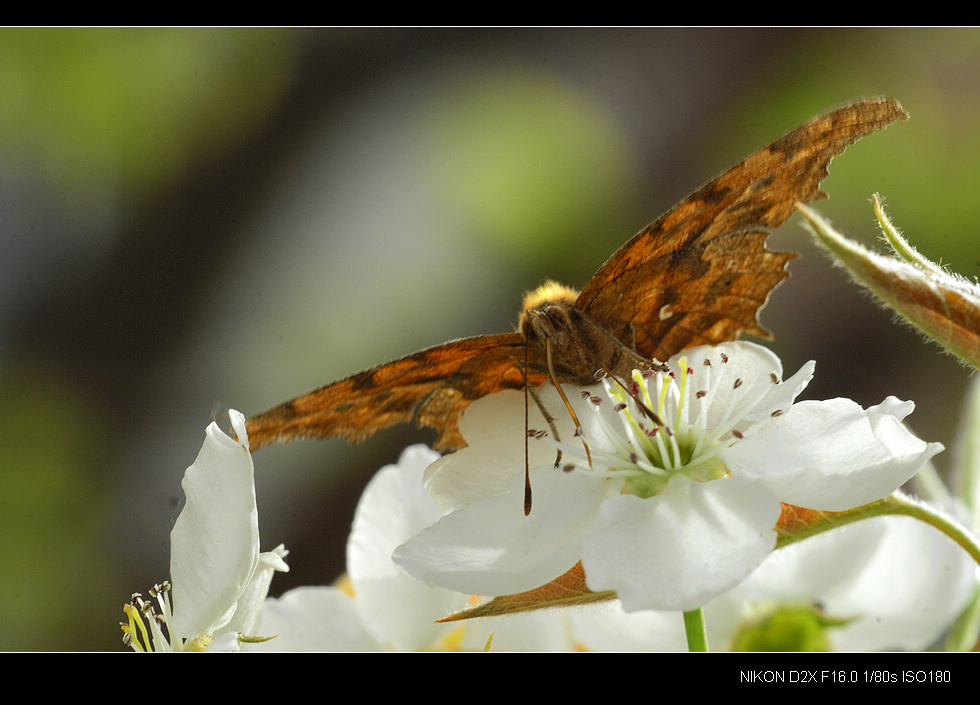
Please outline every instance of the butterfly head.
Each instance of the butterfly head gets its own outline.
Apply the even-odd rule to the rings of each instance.
[[[525,294],[522,307],[522,314],[526,314],[530,310],[542,309],[550,304],[574,304],[579,294],[577,290],[552,280],[548,280],[544,284]]]
[[[519,321],[518,328],[529,341],[542,341],[547,338],[555,338],[557,330],[568,330],[571,326],[571,318],[577,313],[575,305],[579,292],[572,288],[551,280],[549,280],[534,290],[525,294]]]

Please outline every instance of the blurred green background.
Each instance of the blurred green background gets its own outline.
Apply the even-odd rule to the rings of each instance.
[[[452,338],[511,329],[523,292],[549,276],[579,287],[621,243],[700,184],[810,117],[863,95],[899,98],[913,118],[860,142],[835,161],[817,208],[843,232],[872,245],[877,235],[868,199],[877,190],[896,223],[922,252],[971,277],[979,273],[980,32],[976,30],[610,29],[6,29],[0,31],[0,542],[0,650],[123,650],[118,626],[127,597],[169,576],[169,531],[181,503],[180,478],[199,450],[215,403],[252,413],[358,370]],[[848,396],[868,406],[891,394],[918,402],[909,424],[923,437],[951,445],[968,372],[871,304],[809,241],[796,216],[770,239],[770,248],[803,252],[763,315],[788,374],[811,358],[818,362],[808,398]],[[359,491],[371,474],[427,433],[398,428],[355,448],[341,441],[293,443],[255,455],[263,550],[285,542],[292,571],[275,579],[272,594],[303,584],[331,582],[343,569],[345,541]]]

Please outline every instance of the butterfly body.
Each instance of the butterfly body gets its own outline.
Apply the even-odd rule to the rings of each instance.
[[[555,378],[561,383],[588,385],[605,372],[624,377],[635,367],[665,359],[690,346],[734,340],[743,332],[770,338],[756,317],[774,288],[787,277],[786,264],[796,254],[771,252],[764,247],[768,232],[788,219],[798,201],[806,203],[824,196],[818,189],[832,159],[850,143],[907,116],[897,101],[882,99],[852,103],[810,120],[705,185],[641,231],[614,253],[580,292],[550,281],[526,296],[516,332],[450,341],[365,371],[288,401],[248,420],[247,427],[252,450],[273,441],[305,437],[343,437],[356,443],[393,424],[408,422],[438,430],[435,447],[443,451],[466,445],[457,427],[465,408],[477,398],[505,389],[535,388],[549,379],[548,347]]]
[[[654,363],[635,351],[631,335],[621,340],[613,336],[578,306],[579,293],[569,287],[550,281],[526,295],[517,329],[524,338],[528,353],[528,368],[543,373],[553,371],[557,381],[582,386],[593,384],[606,373],[624,377],[635,367],[650,367]],[[547,349],[550,345],[552,364],[547,363]]]

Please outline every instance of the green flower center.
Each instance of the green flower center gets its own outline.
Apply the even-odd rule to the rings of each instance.
[[[830,629],[844,627],[853,620],[828,616],[815,605],[796,605],[789,604],[775,607],[755,620],[740,627],[732,638],[732,651],[772,652],[776,651],[797,652],[824,652],[834,650]]]
[[[630,385],[604,381],[605,390],[613,404],[620,423],[618,428],[608,424],[600,413],[599,418],[612,451],[598,458],[610,476],[626,476],[623,492],[647,499],[662,493],[672,477],[683,475],[694,481],[705,482],[730,476],[729,470],[720,454],[724,440],[740,437],[740,432],[733,427],[741,419],[737,414],[727,418],[725,423],[715,428],[707,427],[707,411],[716,396],[717,384],[711,386],[711,375],[706,375],[707,389],[692,389],[691,380],[694,375],[685,358],[681,357],[676,374],[665,366],[653,374],[634,370]],[[738,388],[742,382],[736,380],[734,387]],[[593,402],[598,406],[600,400],[593,398]],[[720,374],[714,377],[720,381]]]

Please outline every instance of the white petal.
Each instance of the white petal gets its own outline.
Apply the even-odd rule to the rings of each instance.
[[[607,652],[662,651],[687,651],[688,647],[684,628],[683,615],[679,612],[655,611],[651,610],[626,612],[618,600],[562,611],[569,623],[569,630],[579,650]]]
[[[515,474],[525,472],[525,398],[523,392],[506,390],[477,400],[466,409],[459,427],[469,446],[436,461],[425,474],[425,487],[445,514],[491,496],[505,494],[508,490],[508,479]],[[538,391],[542,401],[554,415],[563,439],[571,439],[574,430],[564,406],[554,388],[549,385]],[[530,468],[554,463],[556,455],[555,446],[544,440],[532,440],[528,445]],[[548,430],[548,425],[534,401],[529,400],[527,427],[532,430]]]
[[[277,637],[268,641],[244,646],[245,650],[254,651],[376,651],[381,649],[381,645],[365,626],[356,607],[355,601],[340,590],[332,587],[302,587],[287,592],[280,599],[270,598],[265,602],[254,636]]]
[[[618,492],[623,484],[616,480],[604,481],[582,473],[563,473],[551,467],[533,472],[531,479],[534,493],[533,507],[529,516],[524,516],[523,505],[524,482],[522,474],[510,478],[508,495],[492,497],[446,516],[398,549],[393,556],[396,563],[428,583],[450,588],[467,594],[500,595],[515,593],[538,587],[558,577],[574,566],[581,556],[581,538],[598,516],[599,506],[609,494]]]
[[[350,579],[356,593],[356,601],[361,619],[379,642],[397,650],[417,650],[429,647],[445,630],[445,626],[433,624],[435,620],[467,606],[467,596],[453,591],[431,587],[411,576],[392,561],[391,554],[398,546],[438,520],[442,515],[422,484],[423,472],[440,455],[422,445],[406,448],[397,464],[383,467],[369,483],[359,501],[347,547],[347,566]]]
[[[839,650],[924,649],[932,645],[964,608],[977,583],[976,566],[966,553],[948,537],[919,521],[909,517],[882,517],[872,521],[884,523],[888,529],[873,558],[867,565],[859,580],[848,583],[846,592],[828,600],[825,607],[836,614],[858,616],[856,620],[842,629],[834,640]]]
[[[678,370],[680,357],[685,356],[692,374],[688,381],[693,391],[704,390],[712,394],[706,422],[708,428],[715,428],[732,416],[734,406],[739,416],[750,421],[768,417],[774,409],[787,409],[813,376],[814,363],[808,363],[790,380],[783,382],[781,361],[773,352],[763,346],[742,341],[711,346],[698,346],[673,357],[667,365],[673,370]],[[781,383],[775,384],[773,377]]]
[[[208,645],[206,649],[206,653],[236,653],[242,650],[239,641],[239,636],[237,632],[228,631],[215,638],[213,642]]]
[[[890,494],[917,472],[925,462],[943,449],[942,444],[925,442],[915,436],[900,423],[908,411],[908,406],[890,398],[881,405],[865,410],[851,400],[804,401],[794,405],[790,412],[749,430],[741,441],[724,451],[724,457],[734,474],[760,479],[783,502],[821,510],[838,511],[862,505]]]
[[[756,483],[729,478],[699,484],[677,475],[662,494],[648,499],[626,494],[610,498],[601,507],[601,525],[589,533],[584,542],[583,562],[589,587],[594,590],[616,590],[626,611],[647,610],[690,610],[704,605],[711,599],[736,585],[753,571],[773,548],[776,538],[774,527],[780,512],[779,502],[763,487]]]
[[[258,564],[259,536],[252,461],[248,450],[220,430],[213,422],[206,430],[206,439],[198,458],[187,470],[182,482],[186,503],[171,532],[171,572],[175,630],[184,639],[211,633],[228,622],[239,598]],[[244,418],[238,411],[230,411],[240,439],[244,439]]]
[[[241,633],[251,636],[254,632],[254,627],[268,594],[272,579],[276,572],[288,572],[289,568],[284,559],[288,552],[282,543],[272,551],[259,554],[259,563],[248,585],[237,602],[234,615],[228,623],[220,630],[215,633],[216,637],[225,632]]]
[[[768,389],[757,402],[750,412],[745,413],[745,419],[753,422],[766,421],[776,413],[786,413],[793,405],[797,397],[805,388],[813,376],[815,365],[814,361],[809,361],[792,377],[777,384],[769,385]]]
[[[976,569],[968,555],[950,539],[928,525],[908,517],[877,517],[816,536],[776,551],[733,594],[740,599],[768,603],[817,603],[829,616],[853,620],[828,632],[836,649],[848,651],[895,649],[923,650],[933,644],[963,608],[976,584]],[[725,619],[716,605],[712,605],[711,616]]]
[[[347,550],[347,568],[352,581],[357,585],[366,580],[387,579],[404,574],[390,560],[391,552],[402,543],[441,518],[441,513],[422,485],[422,477],[425,470],[431,463],[439,459],[439,454],[420,444],[404,450],[397,465],[387,465],[376,473],[363,492],[356,511]]]
[[[840,591],[843,585],[845,590],[858,581],[870,562],[885,534],[886,526],[878,521],[864,521],[818,535],[774,551],[741,587],[748,593],[758,598],[785,603],[801,603],[818,601],[822,604]]]

